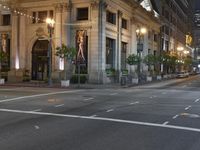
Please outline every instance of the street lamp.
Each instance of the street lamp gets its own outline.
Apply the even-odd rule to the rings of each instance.
[[[52,35],[54,31],[54,27],[55,21],[53,19],[49,18],[47,18],[46,21],[49,35],[49,39],[48,50],[48,57],[47,55],[48,59],[48,85],[51,86],[52,84]]]
[[[146,35],[147,29],[143,27],[140,28],[139,27],[136,31],[137,39],[138,39],[137,48],[137,52],[139,56],[138,69],[138,81],[140,84],[141,80],[141,60],[140,62],[141,58],[141,53],[143,50],[143,43],[141,41],[144,36],[145,33]]]

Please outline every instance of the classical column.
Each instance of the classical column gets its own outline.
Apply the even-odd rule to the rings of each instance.
[[[72,4],[70,3],[65,3],[63,6],[62,21],[63,25],[62,23],[62,35],[63,35],[62,39],[63,43],[65,43],[67,45],[71,45],[71,24],[70,26],[71,20],[71,14]]]
[[[19,18],[19,34],[20,32],[19,37],[19,65],[20,69],[25,69],[26,59],[26,17],[23,15],[22,14]]]
[[[117,30],[118,34],[117,35],[117,46],[116,57],[115,61],[116,59],[116,66],[118,73],[118,81],[120,81],[121,66],[121,49],[122,35],[122,15],[123,15],[121,11],[118,11],[117,15],[118,17]]]
[[[91,4],[91,23],[92,27],[90,31],[89,38],[90,49],[89,50],[89,78],[90,82],[100,83],[104,83],[104,82],[106,79],[105,71],[106,65],[105,52],[106,54],[106,32],[105,34],[106,12],[105,10],[106,6],[106,2],[105,4],[104,0],[94,0]]]
[[[62,18],[62,11],[63,7],[61,3],[58,3],[55,7],[55,23],[56,21],[55,26],[55,35],[54,39],[56,48],[57,46],[61,46],[62,42],[62,23],[63,25]],[[53,54],[52,57],[56,59],[52,59],[55,60],[54,63],[54,70],[60,70],[60,58],[56,57]],[[51,53],[54,54],[55,54],[55,52]]]
[[[131,29],[131,46],[129,54],[136,54],[137,56],[137,38],[136,34],[137,26],[136,24],[137,22],[133,16],[131,19],[130,31]],[[132,65],[131,67],[130,65],[130,70],[133,74],[134,71],[136,71],[136,66]]]
[[[19,69],[19,16],[17,14],[13,13],[12,14],[12,31],[11,46],[12,47],[11,52],[11,69]]]

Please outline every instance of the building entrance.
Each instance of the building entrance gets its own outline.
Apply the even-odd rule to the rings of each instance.
[[[47,40],[37,40],[34,45],[32,51],[32,80],[38,80],[42,81],[46,79],[47,79],[48,69],[48,59],[47,55],[48,49],[48,45],[49,41]]]

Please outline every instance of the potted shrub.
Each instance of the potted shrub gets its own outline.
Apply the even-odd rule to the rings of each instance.
[[[114,68],[109,68],[111,69],[106,69],[106,72],[107,76],[113,76],[117,73],[116,72]]]
[[[137,65],[138,66],[141,61],[140,57],[139,56],[134,54],[130,54],[126,60],[127,64],[131,66],[133,66]],[[133,78],[132,81],[132,83],[137,84],[138,84],[138,80],[139,82],[138,77],[139,71],[137,68],[138,72],[137,70],[137,76],[136,74],[137,78]],[[134,75],[135,77],[135,73],[134,71]]]
[[[70,79],[72,75],[73,71],[73,63],[72,63],[76,55],[76,49],[74,47],[66,46],[65,44],[61,44],[63,45],[56,47],[56,56],[58,56],[60,58],[64,59],[64,69],[65,73],[64,80],[61,81],[61,86],[64,87],[68,87],[70,83]]]
[[[127,76],[128,74],[128,69],[124,69],[120,72],[122,72],[122,76]]]
[[[5,52],[1,51],[0,52],[0,85],[4,84],[5,83],[5,79],[1,77],[1,66],[2,60],[3,62],[6,58],[7,57]]]

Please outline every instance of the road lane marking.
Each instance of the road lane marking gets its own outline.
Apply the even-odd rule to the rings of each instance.
[[[196,99],[195,102],[196,103],[200,101],[200,99]]]
[[[93,116],[89,116],[92,118],[97,117],[97,115],[91,115]]]
[[[60,94],[75,93],[80,92],[85,90],[75,90],[73,91],[66,91],[56,92],[41,94],[26,96],[19,97],[8,99],[0,100],[0,103],[8,102],[13,101],[25,99],[29,98],[33,98],[47,96]]]
[[[175,119],[179,117],[179,115],[176,115],[172,118]]]
[[[189,106],[185,108],[185,110],[189,110],[192,106]]]
[[[109,112],[107,113],[112,112],[115,111],[113,110],[115,109],[110,109],[105,112]]]
[[[139,104],[139,101],[134,102],[130,103],[130,105],[131,105]]]
[[[86,98],[88,99],[84,99],[84,101],[94,100],[94,98]]]
[[[113,96],[119,94],[117,93],[111,93],[110,96]]]
[[[38,109],[34,110],[31,111],[35,112],[39,112],[43,110],[41,109]]]
[[[38,129],[39,131],[40,127],[36,125],[34,126],[37,131]]]
[[[58,107],[61,107],[65,105],[63,104],[58,104],[60,105],[55,105],[56,109]]]
[[[163,95],[168,94],[166,92],[162,92]]]
[[[169,124],[169,121],[167,121],[162,124],[165,125]]]
[[[79,119],[83,119],[94,120],[103,121],[119,123],[129,124],[136,125],[146,126],[155,127],[165,128],[172,129],[187,131],[196,132],[200,133],[200,129],[198,128],[193,128],[181,126],[170,125],[166,125],[154,123],[144,122],[134,121],[128,120],[116,119],[110,118],[96,117],[80,116],[76,115],[58,114],[54,113],[40,112],[26,111],[16,110],[4,109],[0,109],[0,112],[17,113],[24,114],[39,115],[44,116],[61,117],[70,118]]]

